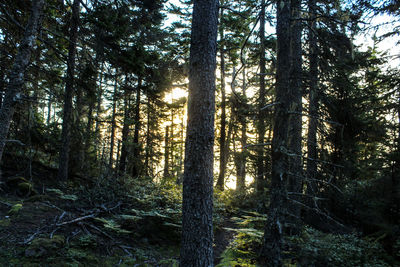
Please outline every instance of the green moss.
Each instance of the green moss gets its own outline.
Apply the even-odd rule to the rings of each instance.
[[[71,259],[76,262],[78,262],[84,265],[85,266],[95,266],[99,264],[99,257],[89,250],[85,249],[71,248],[67,250],[67,257]]]
[[[54,199],[50,196],[46,195],[42,195],[38,194],[39,195],[35,195],[28,198],[23,201],[26,202],[38,202],[47,201],[51,201]]]
[[[56,250],[60,249],[64,247],[65,240],[64,236],[60,235],[54,235],[53,238],[38,238],[34,239],[27,249],[25,251],[25,256],[29,257],[33,257],[36,258],[44,256],[49,255]]]
[[[5,219],[1,219],[0,222],[0,227],[6,227],[10,226],[11,220],[10,218],[3,218]]]
[[[19,203],[14,205],[13,205],[9,211],[8,210],[8,214],[12,215],[16,214],[22,209],[23,205]]]
[[[17,193],[22,196],[35,195],[35,191],[33,189],[33,185],[31,183],[27,182],[21,182],[23,183],[19,183],[17,187]]]

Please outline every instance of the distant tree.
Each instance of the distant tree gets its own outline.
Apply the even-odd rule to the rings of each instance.
[[[70,144],[71,144],[72,111],[73,105],[72,101],[74,88],[75,68],[76,51],[77,47],[78,31],[80,16],[80,0],[74,0],[72,7],[72,13],[70,23],[70,27],[69,38],[70,42],[68,48],[67,70],[66,77],[66,81],[64,98],[63,119],[61,142],[62,143],[60,152],[59,161],[58,180],[67,180],[68,178]]]
[[[198,267],[213,266],[213,224],[212,220],[213,204],[213,155],[214,133],[215,93],[216,46],[217,38],[218,10],[218,0],[194,0],[189,67],[188,121],[185,154],[183,187],[182,222],[182,242],[180,258],[180,265]]]

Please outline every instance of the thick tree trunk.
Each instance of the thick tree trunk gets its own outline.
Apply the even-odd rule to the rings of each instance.
[[[301,197],[303,181],[302,150],[302,74],[302,47],[301,43],[302,29],[302,24],[300,15],[301,5],[301,0],[291,0],[291,7],[292,16],[291,25],[291,51],[291,61],[290,94],[293,104],[290,108],[291,115],[290,118],[288,148],[294,155],[289,158],[288,192],[292,193],[289,198],[294,200],[288,202],[288,216],[289,234],[298,234],[301,229],[301,207],[295,202],[301,202]]]
[[[216,188],[222,191],[224,190],[225,181],[226,165],[227,158],[226,153],[226,103],[225,80],[225,68],[224,37],[224,30],[221,26],[219,31],[220,37],[220,62],[221,82],[221,111],[220,134],[219,140],[220,150],[220,157],[219,174],[216,186]],[[220,14],[220,23],[223,24],[223,13],[224,9],[221,9]]]
[[[0,164],[1,162],[11,121],[15,110],[15,105],[19,98],[23,88],[25,72],[30,62],[32,51],[36,41],[41,15],[43,11],[44,0],[33,1],[31,11],[31,15],[29,19],[17,54],[9,76],[9,82],[6,89],[6,93],[2,103],[2,106],[0,110]]]
[[[290,54],[287,52],[290,51],[290,22],[291,18],[290,9],[290,0],[278,0],[277,5],[277,22],[276,26],[277,40],[277,58],[276,81],[276,100],[279,104],[275,107],[275,119],[272,143],[272,163],[270,204],[268,214],[268,218],[265,229],[263,246],[261,251],[260,260],[263,265],[268,266],[281,266],[281,256],[283,233],[283,228],[285,224],[285,204],[287,196],[286,191],[286,187],[288,172],[288,149],[289,109],[292,105],[289,90],[290,85],[289,81],[290,77]]]
[[[72,9],[72,13],[69,39],[70,39],[68,50],[67,70],[65,91],[64,100],[63,121],[61,142],[62,144],[59,159],[58,180],[68,180],[68,173],[69,155],[71,139],[72,111],[72,102],[74,87],[74,82],[75,62],[78,31],[79,24],[80,2],[79,0],[74,0]]]
[[[259,34],[260,38],[260,59],[259,63],[260,69],[260,84],[258,104],[257,127],[257,132],[258,136],[257,141],[259,144],[263,144],[265,139],[265,109],[264,111],[265,103],[265,94],[266,96],[265,87],[265,76],[266,72],[265,51],[265,0],[261,0],[260,25],[260,30]],[[256,164],[257,168],[256,185],[256,189],[258,193],[262,193],[264,190],[265,184],[264,147],[262,146],[258,146],[257,151],[257,160]]]
[[[134,126],[133,147],[133,159],[134,161],[132,165],[132,177],[137,177],[139,174],[140,162],[139,153],[140,155],[139,140],[139,132],[141,124],[140,123],[140,108],[141,94],[142,80],[140,76],[138,79],[137,93],[136,96],[135,115],[134,119],[135,121]]]
[[[309,119],[307,139],[307,172],[306,170],[307,178],[307,195],[314,196],[317,194],[317,185],[315,181],[317,177],[317,137],[318,119],[317,121],[319,103],[318,90],[318,52],[316,32],[316,0],[308,0],[308,6],[310,17],[308,37],[309,36],[309,75]],[[310,199],[308,199],[308,204],[315,207],[315,203]]]
[[[190,53],[188,113],[188,120],[185,155],[183,187],[182,222],[182,243],[180,255],[180,266],[202,267],[213,266],[213,225],[212,221],[213,203],[213,155],[214,133],[215,95],[216,46],[217,38],[218,10],[218,1],[214,0],[194,0]]]

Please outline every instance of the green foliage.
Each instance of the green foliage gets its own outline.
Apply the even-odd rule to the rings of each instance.
[[[60,235],[54,235],[53,238],[37,238],[33,240],[29,246],[25,251],[25,256],[28,257],[32,257],[37,258],[50,255],[50,253],[54,252],[56,250],[63,248],[65,243],[65,239],[64,236]]]
[[[9,211],[8,210],[8,214],[13,215],[18,213],[23,207],[24,206],[20,203],[13,205]]]
[[[361,238],[354,234],[342,235],[326,234],[311,228],[306,227],[300,236],[287,237],[287,241],[295,248],[290,257],[295,257],[300,266],[374,266],[392,266],[388,263],[390,258],[382,247],[378,242]]]
[[[74,201],[78,200],[78,196],[77,196],[73,194],[65,194],[59,189],[48,188],[47,187],[46,192],[50,193],[54,193],[57,197],[61,199]]]
[[[266,216],[255,212],[243,212],[244,215],[237,217],[232,217],[231,220],[234,221],[238,228],[225,228],[225,230],[232,231],[236,233],[235,239],[223,253],[221,256],[222,260],[218,266],[222,267],[227,266],[255,266],[256,262],[257,254],[262,243],[263,231],[266,220]]]

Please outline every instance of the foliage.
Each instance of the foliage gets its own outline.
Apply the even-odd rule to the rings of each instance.
[[[288,237],[288,241],[291,246],[293,246],[294,251],[289,253],[291,257],[295,257],[300,266],[391,266],[391,264],[393,259],[386,253],[381,244],[376,241],[360,237],[355,234],[339,235],[329,234],[323,233],[309,227],[305,227],[301,235],[299,236]]]

